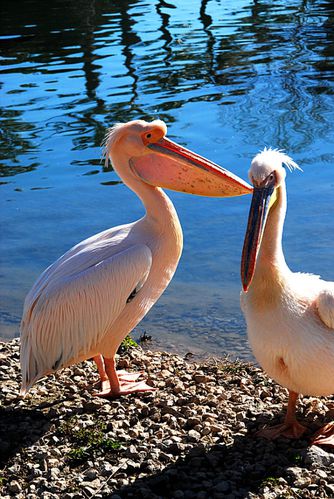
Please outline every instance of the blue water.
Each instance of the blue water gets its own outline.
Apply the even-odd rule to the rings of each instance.
[[[334,7],[331,1],[170,0],[64,1],[27,0],[19,4],[10,0],[3,0],[0,40],[0,81],[1,143],[0,147],[1,239],[0,300],[1,338],[18,337],[23,298],[41,271],[75,243],[108,227],[134,220],[144,215],[140,201],[118,179],[112,170],[102,169],[100,147],[106,128],[117,122],[140,118],[149,119],[159,117],[168,124],[169,137],[220,164],[246,179],[250,161],[260,148],[268,145],[285,149],[305,171],[288,174],[288,211],[284,235],[284,245],[287,261],[292,269],[317,273],[328,279],[334,280],[333,162],[334,158],[333,110],[334,76]],[[244,358],[251,356],[246,340],[245,326],[239,306],[239,273],[240,257],[250,198],[210,199],[170,193],[183,225],[185,240],[183,256],[174,279],[165,294],[135,331],[135,339],[145,330],[160,348],[185,352],[227,354]]]

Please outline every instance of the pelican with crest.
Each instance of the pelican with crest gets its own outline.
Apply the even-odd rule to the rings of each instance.
[[[164,291],[172,278],[181,255],[183,242],[181,226],[174,205],[160,187],[205,196],[221,197],[243,195],[251,192],[251,186],[228,171],[166,138],[166,124],[158,119],[150,123],[141,120],[115,125],[107,135],[105,147],[106,155],[111,161],[116,172],[127,186],[139,196],[146,210],[145,216],[138,221],[106,230],[77,244],[43,272],[26,297],[21,326],[21,348],[22,390],[23,394],[40,378],[57,370],[89,358],[94,358],[97,364],[102,384],[99,395],[113,397],[138,391],[149,391],[154,389],[143,381],[138,381],[138,373],[117,372],[115,366],[115,355],[121,342],[141,320]]]
[[[334,393],[334,282],[327,282],[314,275],[292,272],[286,264],[282,248],[282,236],[287,204],[285,180],[286,172],[283,165],[290,169],[298,168],[297,164],[288,156],[280,151],[266,148],[253,159],[249,172],[249,176],[254,188],[243,249],[241,267],[241,276],[243,288],[241,295],[241,304],[247,323],[248,335],[253,352],[259,363],[269,375],[289,391],[288,406],[284,424],[261,430],[259,434],[271,440],[281,435],[286,437],[299,438],[306,429],[297,421],[295,413],[298,394],[317,396],[327,396]],[[334,446],[334,423],[329,423],[313,437],[313,443]]]

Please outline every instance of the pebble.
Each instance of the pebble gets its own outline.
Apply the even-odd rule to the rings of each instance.
[[[334,453],[330,453],[323,449],[317,446],[311,446],[306,450],[305,457],[305,464],[314,468],[318,468],[330,466],[334,466]]]
[[[95,480],[98,475],[98,473],[96,469],[88,468],[84,473],[85,478],[89,480]]]
[[[329,495],[329,497],[333,498],[334,496],[334,483],[330,483],[326,484],[325,488]]]
[[[211,376],[207,376],[203,374],[196,374],[195,376],[194,374],[194,379],[195,383],[200,384],[204,384],[215,381],[215,378]]]
[[[196,441],[200,440],[201,436],[201,435],[198,431],[194,430],[190,430],[188,433],[188,436],[191,441]]]
[[[16,480],[14,480],[9,483],[8,488],[9,492],[13,493],[14,494],[18,494],[22,491],[22,487],[18,481]]]
[[[217,492],[221,492],[224,493],[229,491],[230,487],[230,486],[229,482],[225,481],[222,481],[213,487],[213,490]]]
[[[18,340],[0,344],[1,367],[0,372],[1,391],[0,448],[4,466],[1,472],[3,483],[0,495],[2,499],[79,499],[83,498],[106,499],[159,499],[163,498],[196,499],[275,499],[279,497],[334,498],[334,454],[331,450],[307,445],[309,434],[302,440],[279,439],[272,442],[254,436],[258,428],[278,422],[287,400],[286,391],[274,383],[257,367],[249,363],[219,359],[191,363],[174,354],[131,349],[117,359],[120,368],[145,372],[143,377],[160,389],[155,392],[131,395],[113,400],[96,399],[91,395],[98,376],[94,364],[87,361],[41,380],[23,400],[18,395],[19,387]],[[298,408],[306,423],[313,428],[325,422],[328,400],[303,397]]]

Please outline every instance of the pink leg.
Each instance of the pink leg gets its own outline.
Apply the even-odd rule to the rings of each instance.
[[[334,422],[332,422],[325,425],[319,430],[315,433],[311,442],[312,445],[319,445],[317,446],[325,445],[331,447],[329,448],[334,448]]]
[[[297,398],[298,398],[298,394],[289,390],[289,397],[287,411],[284,423],[269,428],[265,428],[259,431],[258,431],[256,435],[261,436],[270,440],[273,440],[282,436],[289,438],[300,438],[306,429],[306,428],[298,422],[295,415]]]
[[[104,363],[105,371],[109,381],[109,385],[106,389],[102,388],[101,392],[97,393],[96,396],[107,397],[117,397],[120,395],[124,395],[137,392],[155,391],[155,388],[148,385],[143,381],[139,382],[134,382],[133,376],[137,375],[130,375],[131,379],[129,382],[126,378],[129,373],[125,373],[125,380],[122,375],[119,377],[116,371],[115,366],[115,361],[113,358],[109,359],[105,358]]]
[[[100,378],[101,382],[101,391],[110,390],[110,383],[106,372],[104,359],[102,355],[99,354],[92,358],[96,364]],[[120,381],[124,381],[133,382],[137,380],[143,373],[143,372],[132,373],[128,373],[128,372],[124,370],[119,370],[121,371],[117,371],[118,378]]]
[[[100,353],[92,359],[95,361],[97,367],[101,382],[101,389],[102,391],[106,390],[111,388],[110,387],[109,380],[105,369],[105,365],[103,357]]]

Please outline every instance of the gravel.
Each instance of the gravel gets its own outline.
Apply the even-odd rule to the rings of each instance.
[[[0,408],[0,494],[2,499],[55,499],[108,498],[112,499],[135,498],[226,499],[249,498],[334,498],[334,450],[309,445],[310,435],[333,416],[334,402],[329,398],[302,397],[298,407],[298,415],[310,428],[301,440],[280,439],[269,441],[255,436],[256,431],[266,425],[277,423],[282,419],[287,398],[286,390],[277,385],[253,364],[240,361],[231,362],[228,358],[189,362],[180,356],[168,353],[145,351],[140,348],[131,348],[118,359],[118,367],[145,372],[146,380],[159,390],[153,393],[129,395],[118,399],[108,400],[92,397],[92,391],[98,378],[94,364],[89,360],[41,380],[24,399],[18,395],[20,382],[18,339],[0,344],[1,403]]]

